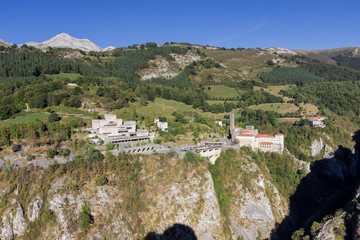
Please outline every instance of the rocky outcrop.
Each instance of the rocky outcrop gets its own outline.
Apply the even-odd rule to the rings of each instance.
[[[329,240],[344,239],[345,235],[346,235],[345,228],[345,218],[346,214],[345,212],[341,214],[341,215],[328,220],[323,224],[323,226],[318,232],[314,238],[314,239],[319,240]]]
[[[255,163],[250,163],[244,166],[246,172],[252,177],[251,182],[248,182],[249,186],[245,186],[242,184],[237,184],[233,197],[234,200],[231,204],[231,212],[230,216],[233,239],[237,239],[240,237],[247,240],[268,238],[272,229],[273,229],[276,223],[281,221],[286,216],[287,207],[282,200],[278,191],[271,182],[266,179],[258,167]]]
[[[271,182],[272,176],[269,172],[266,164],[260,164],[247,155],[241,156],[233,149],[237,172],[229,178],[231,202],[226,207],[226,217],[220,206],[212,176],[209,170],[214,174],[213,169],[209,168],[205,162],[188,163],[170,155],[133,156],[130,160],[121,159],[117,170],[107,166],[109,162],[97,163],[96,168],[91,165],[88,169],[86,165],[81,171],[76,168],[66,171],[61,167],[50,175],[44,175],[47,171],[36,169],[32,170],[36,179],[47,178],[52,179],[47,188],[39,195],[39,182],[28,188],[31,192],[25,193],[32,198],[26,200],[23,207],[14,200],[24,195],[21,191],[17,196],[14,192],[8,193],[9,204],[2,216],[1,239],[21,238],[25,231],[29,232],[35,226],[41,228],[40,239],[83,239],[84,235],[79,225],[79,215],[84,202],[89,206],[94,223],[86,234],[86,239],[141,239],[150,234],[154,236],[161,236],[171,231],[185,230],[196,235],[197,239],[237,239],[241,237],[245,239],[268,238],[272,230],[288,213],[287,201],[282,197],[275,185]],[[56,215],[50,224],[37,221],[42,213],[50,213]],[[108,180],[107,184],[99,186],[96,180],[100,174],[105,174]],[[290,156],[289,161],[295,162],[290,166],[295,166],[299,169],[303,167]],[[226,160],[220,158],[220,163],[227,164]],[[129,169],[123,170],[124,166]]]
[[[310,146],[311,150],[311,156],[315,157],[316,156],[320,154],[323,149],[324,146],[322,138],[321,137],[318,141],[317,139],[313,141],[311,147]]]
[[[318,138],[320,139],[315,139],[312,143],[310,147],[311,151],[311,156],[314,157],[319,155],[323,152],[323,156],[321,157],[328,159],[333,158],[335,153],[331,146],[325,144],[322,138]],[[330,140],[331,140],[327,135],[326,137]]]
[[[324,156],[324,158],[333,158],[335,153],[333,149],[333,148],[328,145],[325,145]]]
[[[27,226],[26,221],[24,217],[24,210],[20,203],[15,202],[12,206],[7,209],[3,215],[2,220],[2,224],[0,236],[1,239],[12,239],[17,236],[21,236],[24,232]]]
[[[102,186],[97,186],[94,179],[85,182],[79,190],[70,190],[74,180],[68,175],[59,176],[51,183],[51,187],[46,193],[46,203],[34,194],[29,192],[29,196],[34,196],[24,208],[13,200],[17,197],[13,192],[10,196],[9,202],[15,202],[7,207],[7,211],[2,216],[1,239],[12,239],[16,237],[21,237],[29,226],[28,223],[36,220],[44,207],[48,208],[56,217],[55,223],[43,227],[40,238],[53,239],[78,239],[83,238],[79,225],[79,215],[83,203],[87,203],[91,211],[95,224],[87,234],[86,239],[141,239],[148,233],[152,232],[161,233],[178,223],[190,226],[196,235],[198,239],[224,239],[223,232],[222,219],[211,176],[206,166],[188,166],[175,158],[167,159],[167,165],[158,164],[154,157],[147,157],[140,161],[144,167],[138,174],[138,199],[134,202],[128,201],[134,189],[119,185],[110,184]],[[111,182],[118,177],[114,174],[109,174],[108,177]],[[23,213],[26,208],[26,215]]]
[[[168,61],[164,58],[159,57],[157,58],[149,61],[148,64],[149,67],[141,71],[142,79],[142,80],[146,80],[154,78],[164,78],[169,79],[176,76],[179,72],[179,69],[175,66],[170,65],[170,62]]]
[[[188,173],[182,172],[178,174],[186,174],[186,181],[160,181],[166,184],[156,184],[160,179],[155,175],[147,178],[146,192],[150,193],[146,197],[146,202],[151,202],[154,204],[150,208],[148,213],[140,215],[146,224],[145,229],[157,232],[163,232],[169,227],[176,223],[180,223],[190,226],[194,231],[198,239],[223,239],[220,210],[218,204],[211,175],[206,168],[202,167]],[[163,171],[162,174],[164,176],[168,175],[168,171]]]
[[[187,66],[193,62],[201,60],[201,56],[190,51],[188,51],[185,55],[172,53],[170,54],[174,61],[170,61],[162,57],[158,57],[148,62],[148,67],[140,71],[140,75],[142,80],[146,80],[154,78],[164,78],[168,79],[172,78],[176,76]]]
[[[30,203],[27,212],[27,214],[29,221],[34,222],[38,217],[41,209],[42,211],[43,207],[43,202],[40,198],[36,198],[34,202],[31,205]]]

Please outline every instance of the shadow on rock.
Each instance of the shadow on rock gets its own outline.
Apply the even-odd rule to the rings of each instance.
[[[350,149],[339,146],[333,158],[319,160],[313,163],[311,167],[311,172],[303,179],[290,199],[290,213],[272,232],[271,239],[290,239],[292,234],[298,229],[304,228],[306,234],[310,234],[311,225],[315,221],[319,222],[326,216],[330,214],[334,214],[336,210],[345,206],[347,202],[351,201],[354,197],[359,186],[360,166],[359,160],[360,140],[360,131],[358,130],[353,137],[355,144],[355,152],[352,152]]]
[[[148,240],[197,240],[195,233],[191,227],[181,224],[175,224],[166,230],[165,230],[163,234],[159,234],[155,232],[151,232],[147,234],[147,236],[143,239]]]

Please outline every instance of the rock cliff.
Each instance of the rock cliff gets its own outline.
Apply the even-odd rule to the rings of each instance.
[[[20,237],[26,239],[79,239],[83,238],[94,239],[139,239],[152,234],[158,235],[171,230],[176,226],[185,226],[192,231],[198,239],[228,239],[224,225],[226,221],[219,204],[219,200],[215,189],[212,175],[209,171],[206,163],[190,163],[179,160],[176,156],[168,155],[139,156],[133,157],[128,162],[115,157],[109,157],[103,162],[86,165],[79,165],[75,168],[61,166],[57,169],[50,167],[46,169],[32,169],[24,172],[10,173],[10,178],[14,185],[10,188],[5,188],[1,196],[4,205],[1,212],[1,222],[0,235],[1,239],[12,239]],[[244,185],[242,180],[243,176],[233,180],[234,188],[232,196],[233,201],[230,206],[231,212],[229,216],[232,240],[242,236],[246,239],[263,238],[268,237],[273,227],[285,216],[287,209],[286,202],[268,177],[268,172],[253,162],[244,161],[243,172],[248,172],[251,189]],[[85,233],[79,226],[79,216],[84,202],[89,206],[94,222],[91,227]],[[98,179],[104,172],[108,183],[99,185]],[[10,183],[3,177],[1,184],[5,185]],[[20,182],[20,178],[27,183]]]

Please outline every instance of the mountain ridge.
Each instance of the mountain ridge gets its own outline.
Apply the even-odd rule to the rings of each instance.
[[[85,51],[92,51],[99,52],[104,50],[107,51],[110,49],[113,51],[114,47],[101,48],[94,43],[87,39],[78,39],[73,37],[66,33],[60,33],[52,38],[41,43],[31,42],[26,43],[26,45],[31,46],[42,49],[45,49],[50,47],[57,48],[66,48],[77,49]]]
[[[308,50],[304,50],[298,49],[293,51],[298,53],[299,54],[318,60],[318,61],[334,65],[337,65],[351,68],[355,69],[360,70],[360,47],[343,47],[339,48],[328,49]]]

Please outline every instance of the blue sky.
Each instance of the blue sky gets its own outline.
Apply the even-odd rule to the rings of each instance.
[[[60,33],[65,32],[76,38],[87,38],[101,47],[112,46],[118,47],[151,41],[159,43],[170,42],[186,42],[199,44],[229,47],[243,47],[248,48],[259,47],[264,48],[273,46],[294,49],[319,49],[349,46],[360,46],[360,0],[345,0],[339,1],[327,0],[240,0],[236,1],[216,0],[182,0],[124,1],[104,0],[100,1],[84,0],[29,0],[25,1],[1,0],[0,5],[1,12],[0,17],[0,38],[7,42],[20,44],[31,41],[42,42]]]

